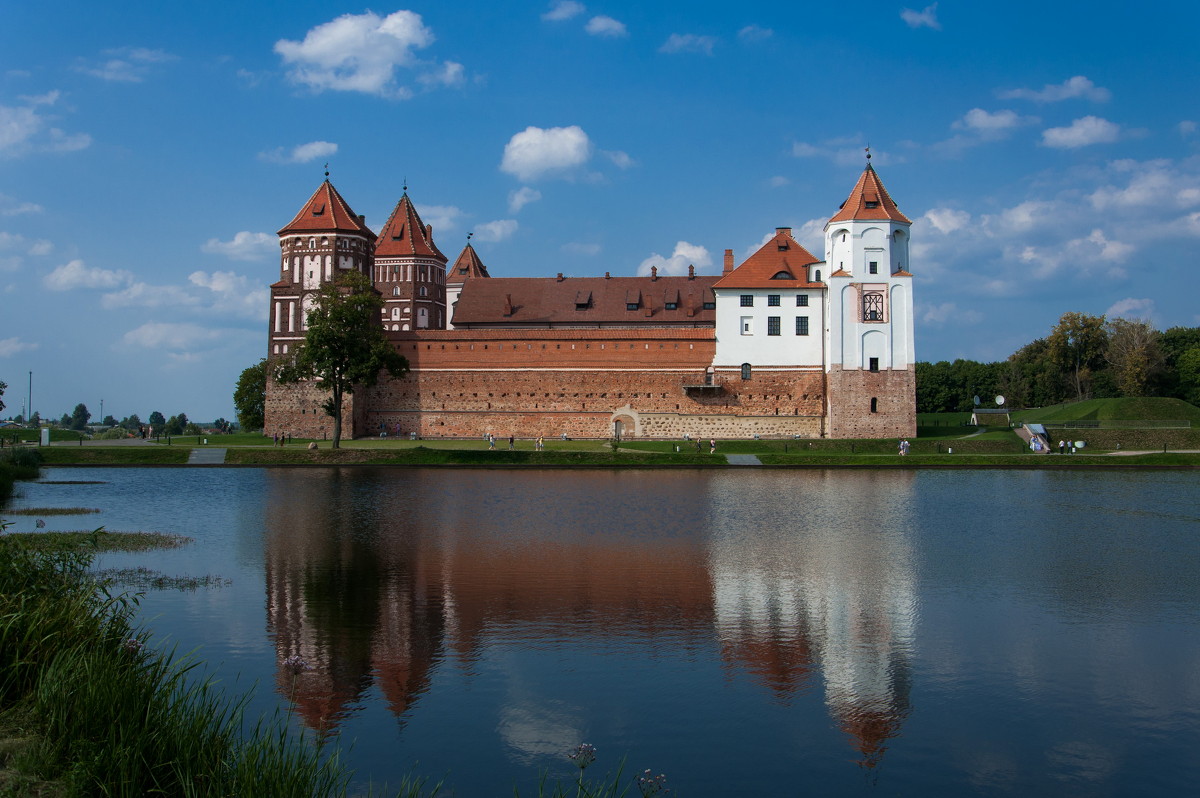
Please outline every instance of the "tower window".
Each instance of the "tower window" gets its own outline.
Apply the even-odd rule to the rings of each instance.
[[[878,400],[875,396],[870,399],[870,413],[874,414],[878,412]]]
[[[865,209],[875,209],[879,207],[879,201],[865,201]]]
[[[869,360],[869,371],[875,373],[879,372],[879,357],[870,357]]]
[[[863,313],[862,320],[865,322],[884,322],[884,316],[883,293],[876,291],[870,291],[863,294]]]
[[[751,364],[747,363],[743,363],[741,366],[741,380],[751,380]]]
[[[752,307],[754,304],[754,295],[740,295],[740,307]]]
[[[878,262],[873,261],[869,263],[869,274],[878,274]]]
[[[817,269],[819,270],[815,270],[815,276],[814,281],[817,282],[821,282],[821,270]]]

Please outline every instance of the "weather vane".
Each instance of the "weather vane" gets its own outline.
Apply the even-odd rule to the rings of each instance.
[[[473,235],[473,231],[470,231],[469,233],[468,231],[467,238],[469,244],[471,238]]]
[[[327,161],[324,165],[324,174],[327,179],[329,176],[329,164]]]
[[[869,162],[870,161],[872,157],[869,142],[865,149],[866,154],[866,158]]]

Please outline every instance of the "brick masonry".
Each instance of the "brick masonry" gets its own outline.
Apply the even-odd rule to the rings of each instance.
[[[915,369],[887,370],[876,372],[842,369],[833,366],[828,376],[830,398],[828,436],[835,438],[859,438],[916,437]]]

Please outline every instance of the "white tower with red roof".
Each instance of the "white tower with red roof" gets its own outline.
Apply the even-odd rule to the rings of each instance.
[[[375,247],[374,282],[384,299],[383,325],[387,331],[402,331],[429,329],[446,329],[446,258],[433,242],[432,227],[423,224],[404,186],[404,194],[381,231]]]
[[[910,437],[915,435],[915,368],[912,276],[909,270],[909,219],[900,212],[869,162],[847,200],[825,226],[825,240],[828,293],[828,319],[826,331],[828,434],[832,437]]]

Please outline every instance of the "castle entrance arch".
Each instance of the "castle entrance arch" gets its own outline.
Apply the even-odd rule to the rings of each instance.
[[[635,419],[630,413],[618,412],[612,416],[612,434],[615,439],[619,440],[623,438],[637,435],[637,424]]]

